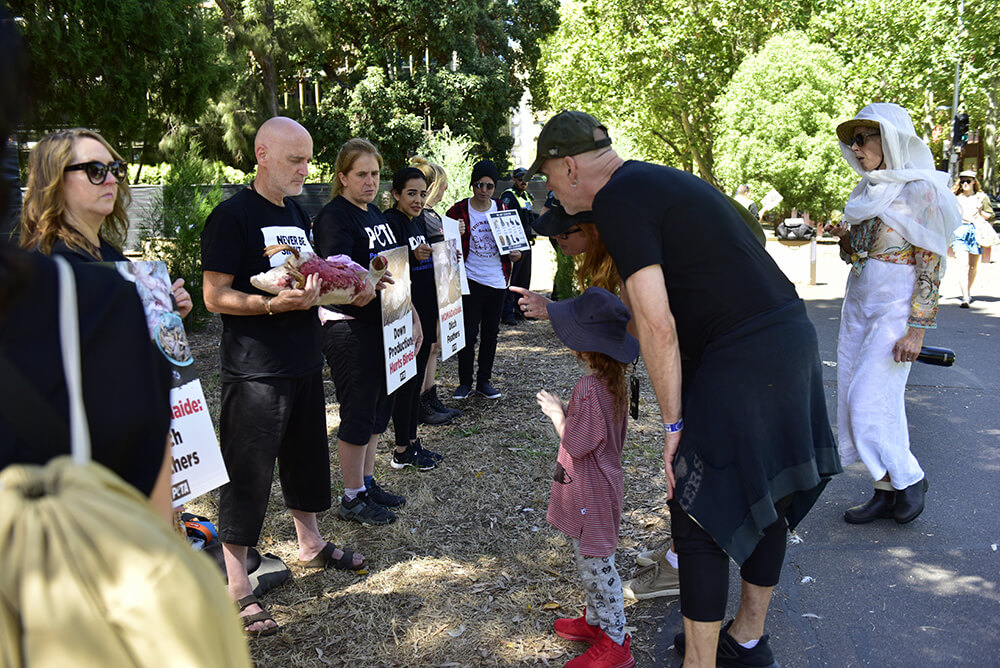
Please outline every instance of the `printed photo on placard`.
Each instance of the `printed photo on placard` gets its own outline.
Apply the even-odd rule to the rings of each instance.
[[[171,482],[173,503],[175,507],[192,500],[227,483],[229,479],[209,413],[202,386],[195,373],[192,354],[180,316],[174,311],[170,288],[171,284],[165,262],[116,262],[115,267],[121,276],[135,285],[143,306],[150,335],[157,348],[171,365],[172,387],[169,395],[171,406],[172,469]]]
[[[386,368],[387,392],[391,393],[416,374],[416,368],[408,248],[400,247],[380,253],[388,261],[388,269],[395,283],[387,286],[381,291],[382,318]]]
[[[432,252],[437,292],[438,310],[440,321],[440,339],[442,360],[447,359],[465,346],[465,339],[462,297],[458,264],[458,242],[454,239],[447,240],[432,244]]]
[[[457,261],[460,280],[461,291],[464,296],[470,294],[467,278],[465,264],[462,249],[462,245],[459,221],[444,215],[442,221],[443,232],[446,240],[454,239],[456,241],[457,255]]]
[[[517,212],[513,210],[501,210],[488,213],[488,220],[500,253],[505,255],[514,250],[528,250],[530,246]]]

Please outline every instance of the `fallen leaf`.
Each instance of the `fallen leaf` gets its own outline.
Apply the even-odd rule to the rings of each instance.
[[[541,608],[544,610],[553,610],[558,609],[562,606],[558,603],[550,602],[542,605]]]
[[[448,635],[453,638],[456,638],[460,636],[465,632],[466,628],[464,625],[460,625],[458,628],[448,631]]]

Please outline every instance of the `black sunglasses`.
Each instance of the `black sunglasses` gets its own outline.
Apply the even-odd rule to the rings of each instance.
[[[85,171],[89,181],[94,185],[101,185],[105,182],[108,171],[112,174],[118,182],[124,182],[127,174],[127,164],[122,160],[115,160],[106,164],[96,161],[76,164],[68,166],[64,169],[64,172],[77,171]]]
[[[487,190],[492,190],[496,187],[494,183],[486,182],[480,182],[473,183],[473,187],[475,188]]]
[[[575,227],[566,231],[566,232],[554,235],[557,239],[562,240],[566,240],[573,234],[578,233],[583,231],[580,227]]]
[[[864,146],[867,139],[868,138],[880,135],[880,132],[875,132],[866,134],[863,133],[859,133],[849,139],[848,146],[852,147],[856,144],[859,148]]]
[[[973,180],[969,178],[960,178],[959,180],[961,184],[966,184],[973,183]]]

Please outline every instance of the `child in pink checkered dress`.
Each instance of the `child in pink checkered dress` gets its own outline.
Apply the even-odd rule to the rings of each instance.
[[[625,376],[626,367],[639,353],[638,342],[625,331],[631,314],[620,300],[605,289],[593,287],[574,299],[550,303],[547,310],[556,334],[587,367],[589,374],[578,380],[568,406],[544,389],[536,396],[543,412],[551,419],[561,439],[547,518],[550,523],[573,540],[577,566],[586,594],[586,613],[578,619],[556,619],[555,632],[562,637],[591,644],[589,651],[567,663],[567,668],[628,668],[635,663],[630,650],[630,637],[625,631],[622,583],[614,563],[623,499],[623,473],[620,460],[626,429],[628,400]]]

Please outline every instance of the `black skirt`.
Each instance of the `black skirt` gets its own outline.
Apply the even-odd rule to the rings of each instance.
[[[795,527],[812,507],[832,475],[842,471],[838,450],[828,419],[816,333],[801,299],[753,318],[709,343],[686,379],[683,400],[684,429],[674,465],[677,487],[674,495],[684,510],[715,539],[725,552],[740,565],[753,551],[766,528],[778,519],[773,504],[786,497],[792,497],[786,515],[790,529]]]

